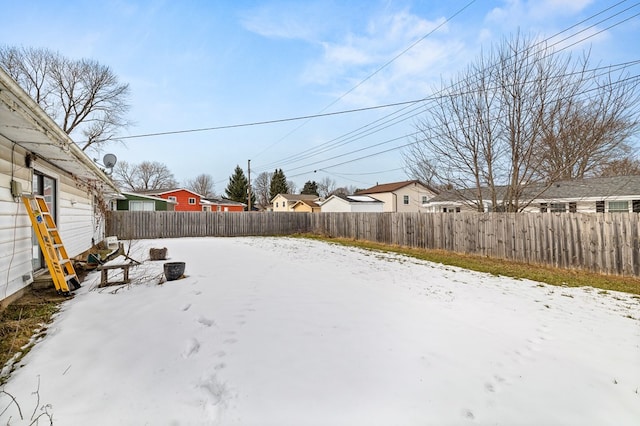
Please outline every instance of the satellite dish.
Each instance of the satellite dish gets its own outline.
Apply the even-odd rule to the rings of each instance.
[[[113,154],[106,154],[103,158],[103,162],[105,167],[110,169],[114,167],[117,161],[117,157]]]

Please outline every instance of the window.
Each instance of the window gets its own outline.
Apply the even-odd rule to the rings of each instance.
[[[178,201],[176,200],[178,199],[174,196],[168,196],[168,200],[174,202]]]
[[[282,207],[286,207],[286,201],[283,201],[282,203]]]
[[[275,204],[276,209],[277,208],[279,207],[279,203],[277,201]]]
[[[639,213],[640,211],[640,200],[633,200],[632,203],[632,211],[635,213]]]
[[[130,200],[129,203],[129,211],[155,211],[155,203],[152,201]]]
[[[546,213],[548,210],[548,204],[546,203],[540,203],[540,212],[542,213]]]
[[[404,195],[403,198],[403,203],[404,205],[408,205],[409,203],[409,197],[408,195]]]
[[[604,213],[605,211],[605,202],[603,201],[596,201],[596,212],[599,213]]]
[[[428,202],[428,197],[424,195],[422,197],[422,204],[424,204]]]
[[[577,203],[575,202],[570,202],[569,205],[569,212],[572,213],[576,213],[577,211]]]
[[[197,204],[196,203],[196,199],[192,197],[191,196],[188,200],[188,204],[193,205]]]
[[[566,212],[566,204],[564,203],[551,203],[550,208],[550,212],[553,213],[562,213]]]
[[[609,207],[608,211],[611,212],[629,212],[629,210],[628,201],[611,201],[613,202],[609,202]]]

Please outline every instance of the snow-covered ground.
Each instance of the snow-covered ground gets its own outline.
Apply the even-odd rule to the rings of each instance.
[[[132,258],[147,259],[150,247],[167,247],[171,261],[186,261],[186,278],[159,285],[163,261],[147,262],[131,271],[135,283],[125,288],[96,289],[100,274],[92,272],[74,299],[67,302],[44,338],[25,358],[0,395],[0,425],[29,424],[45,404],[56,425],[368,425],[640,425],[640,298],[588,288],[564,288],[472,272],[395,255],[366,251],[307,240],[279,238],[137,240],[132,246]],[[24,421],[15,405],[7,394],[17,398]],[[40,424],[49,424],[49,417],[40,417]]]

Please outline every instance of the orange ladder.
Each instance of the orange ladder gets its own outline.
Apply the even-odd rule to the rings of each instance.
[[[30,218],[35,233],[44,256],[55,287],[58,292],[67,295],[81,286],[72,263],[69,258],[45,199],[42,195],[22,195],[22,199]]]

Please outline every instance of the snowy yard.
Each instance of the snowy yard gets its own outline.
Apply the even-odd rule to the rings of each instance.
[[[640,425],[640,299],[634,296],[585,288],[564,288],[471,272],[391,254],[371,252],[307,240],[277,238],[139,240],[132,245],[132,258],[147,259],[150,247],[167,247],[171,261],[186,261],[186,278],[158,285],[163,261],[147,262],[131,271],[135,283],[114,293],[115,288],[96,289],[100,273],[91,273],[73,300],[67,301],[43,340],[28,355],[3,389],[19,401],[24,421],[6,393],[0,395],[0,424],[23,425],[46,404],[56,425],[332,425]],[[49,419],[41,416],[39,424],[49,424]]]

